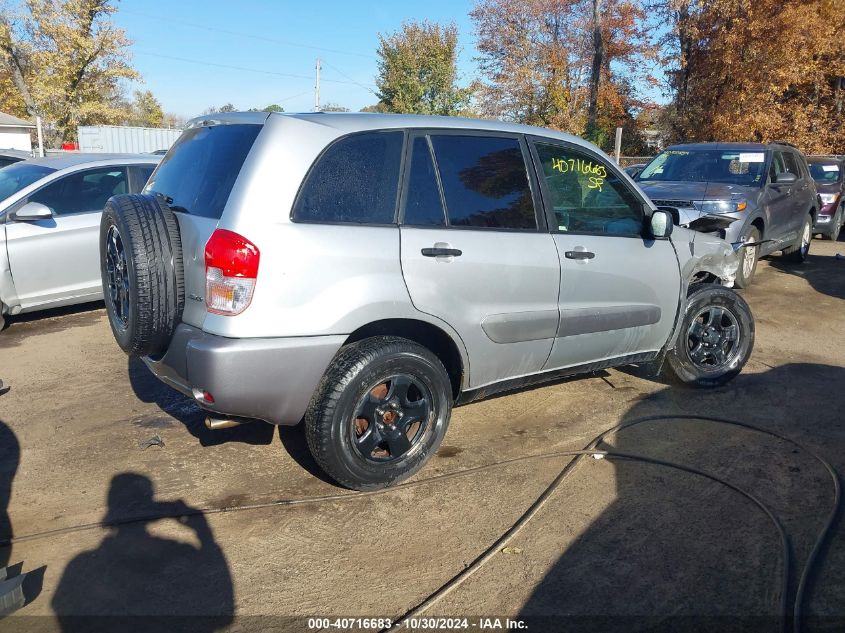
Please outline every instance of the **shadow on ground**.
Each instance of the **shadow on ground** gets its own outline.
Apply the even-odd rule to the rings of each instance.
[[[590,521],[547,573],[522,608],[521,617],[543,630],[672,630],[779,631],[778,607],[781,544],[775,527],[758,507],[732,490],[707,479],[663,467],[621,460],[602,466],[588,459],[577,468],[611,468],[617,498],[597,517]],[[757,432],[704,420],[647,422],[608,436],[599,448],[654,457],[692,466],[719,476],[761,498],[783,524],[789,536],[794,560],[789,577],[788,603],[792,607],[798,575],[833,503],[832,482],[815,460],[792,445]],[[747,422],[798,440],[824,455],[836,468],[845,469],[845,407],[841,398],[830,399],[831,389],[841,390],[845,377],[844,368],[812,364],[791,364],[759,374],[743,374],[726,386],[709,392],[667,388],[645,399],[634,399],[622,423],[656,415],[719,416]],[[845,589],[840,574],[845,565],[841,520],[837,520],[809,584],[803,609],[822,630],[844,630]]]
[[[30,603],[41,594],[46,567],[43,566],[27,573],[22,573],[25,565],[22,561],[13,564],[11,541],[14,535],[11,520],[8,514],[8,508],[11,496],[13,481],[20,462],[20,446],[14,432],[0,419],[0,618]]]
[[[107,501],[108,507],[104,521],[112,526],[98,548],[78,554],[65,568],[51,603],[63,633],[87,633],[101,631],[190,631],[200,633],[216,631],[229,625],[233,620],[234,602],[232,580],[227,562],[204,516],[180,500],[167,502],[155,500],[153,483],[145,475],[122,473],[112,478]],[[154,523],[175,521],[186,529],[198,544],[156,536],[148,530]]]
[[[156,404],[166,416],[149,416],[135,421],[136,425],[152,429],[169,425],[171,417],[177,419],[204,446],[212,446],[230,442],[240,442],[259,445],[269,444],[273,441],[274,429],[271,425],[259,421],[232,428],[212,431],[205,426],[204,422],[206,414],[195,402],[163,383],[153,375],[141,359],[129,356],[127,367],[129,381],[136,396],[143,402]]]
[[[816,255],[811,252],[806,261],[802,265],[791,264],[779,258],[771,258],[770,263],[771,267],[779,272],[803,278],[818,292],[839,299],[845,299],[845,243],[840,241],[842,257]]]

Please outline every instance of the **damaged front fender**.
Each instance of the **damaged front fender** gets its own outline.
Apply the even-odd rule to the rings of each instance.
[[[744,244],[733,245],[713,235],[677,227],[673,236],[679,261],[679,265],[684,285],[684,297],[691,284],[703,281],[717,282],[721,285],[728,287],[733,287],[740,263],[739,251]]]

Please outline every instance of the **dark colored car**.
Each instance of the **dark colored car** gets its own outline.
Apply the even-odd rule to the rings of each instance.
[[[646,165],[646,163],[637,163],[624,167],[623,170],[632,178],[636,178]]]
[[[815,184],[804,156],[796,147],[786,143],[696,143],[671,146],[652,160],[636,178],[640,186],[658,207],[675,209],[675,221],[685,225],[704,215],[717,215],[731,223],[719,233],[723,238],[732,243],[742,242],[754,244],[745,248],[736,280],[736,287],[745,288],[751,283],[759,257],[779,250],[792,261],[801,262],[807,257],[819,207]]]
[[[816,220],[814,231],[831,240],[837,240],[845,219],[845,162],[836,158],[819,158],[808,158],[810,173],[815,182],[821,204]]]
[[[0,149],[0,168],[2,168],[12,164],[32,157],[30,153],[21,150],[5,149]]]

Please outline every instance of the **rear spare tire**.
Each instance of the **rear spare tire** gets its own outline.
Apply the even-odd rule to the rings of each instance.
[[[177,219],[169,208],[154,196],[145,194],[126,194],[110,198],[103,211],[100,230],[100,256],[103,293],[110,324],[114,337],[122,349],[131,356],[157,355],[165,351],[180,320],[184,306],[184,284],[182,250]]]

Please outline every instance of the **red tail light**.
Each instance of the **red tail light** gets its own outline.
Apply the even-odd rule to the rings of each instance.
[[[206,302],[208,311],[216,314],[227,315],[237,315],[244,311],[250,304],[254,290],[258,270],[260,255],[258,248],[248,240],[234,232],[223,229],[216,229],[205,246],[206,285]]]

